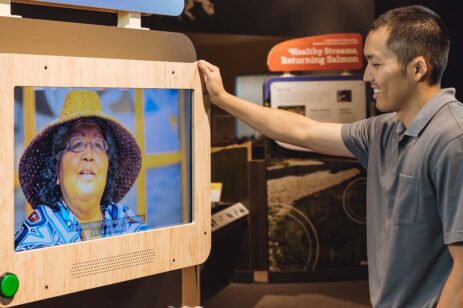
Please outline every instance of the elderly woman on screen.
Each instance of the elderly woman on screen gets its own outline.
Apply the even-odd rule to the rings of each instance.
[[[21,187],[27,200],[34,210],[15,234],[15,251],[46,247],[101,237],[140,231],[149,229],[127,206],[117,204],[127,193],[133,185],[141,168],[141,153],[136,141],[129,131],[115,119],[101,112],[101,104],[96,91],[69,91],[65,99],[60,118],[56,120],[40,131],[31,142],[22,155],[19,166],[19,176]]]

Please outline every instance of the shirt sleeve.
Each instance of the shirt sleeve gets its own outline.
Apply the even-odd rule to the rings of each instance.
[[[374,126],[377,118],[376,117],[373,117],[366,119],[347,124],[343,124],[341,130],[341,134],[344,144],[355,157],[356,157],[365,169],[368,165],[369,147],[372,140],[374,138],[375,132]]]
[[[441,218],[444,237],[444,243],[447,245],[463,241],[463,151],[463,137],[459,136],[448,143],[440,153],[432,169],[434,183],[435,183],[438,205],[438,211]]]

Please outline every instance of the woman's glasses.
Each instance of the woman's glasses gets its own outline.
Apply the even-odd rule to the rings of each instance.
[[[108,145],[106,141],[102,138],[95,138],[90,141],[92,142],[88,142],[83,138],[79,137],[75,137],[70,139],[62,149],[65,149],[75,153],[79,153],[84,151],[86,148],[88,144],[90,144],[93,151],[94,151],[98,153],[107,153],[108,147]]]

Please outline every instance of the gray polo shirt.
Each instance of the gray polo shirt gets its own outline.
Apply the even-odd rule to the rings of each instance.
[[[452,266],[452,259],[446,246],[463,240],[463,105],[455,99],[455,89],[443,89],[430,100],[419,112],[408,129],[398,119],[395,113],[385,114],[342,126],[342,139],[346,146],[368,171],[367,190],[367,239],[370,293],[373,307],[435,307]]]

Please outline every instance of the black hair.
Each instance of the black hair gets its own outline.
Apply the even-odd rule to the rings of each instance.
[[[440,83],[444,71],[447,65],[450,45],[450,40],[448,32],[442,19],[433,11],[423,6],[416,5],[397,8],[386,12],[375,20],[369,30],[374,31],[384,27],[390,31],[389,36],[386,43],[388,48],[394,52],[403,68],[415,58],[419,56],[423,56],[431,68],[430,80],[432,84]]]
[[[50,152],[44,159],[40,183],[40,188],[38,194],[42,204],[44,204],[52,208],[56,208],[57,203],[62,199],[61,188],[56,184],[58,177],[58,166],[61,159],[64,144],[74,121],[65,123],[58,126],[54,129],[50,143]],[[104,138],[108,145],[107,155],[109,164],[105,189],[100,203],[100,207],[104,208],[113,202],[116,187],[115,183],[116,173],[118,166],[117,145],[114,137],[108,124],[103,120],[97,118],[93,118],[101,128]]]

